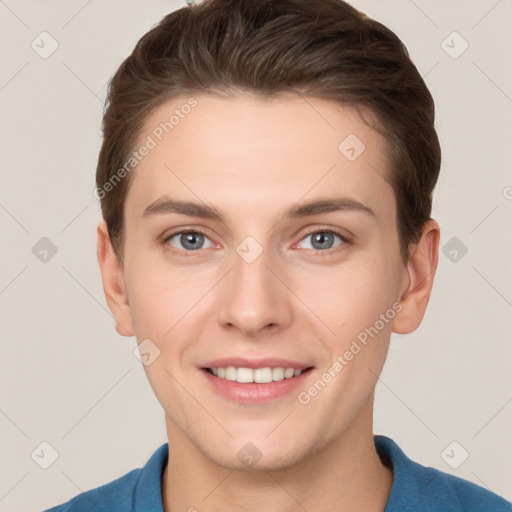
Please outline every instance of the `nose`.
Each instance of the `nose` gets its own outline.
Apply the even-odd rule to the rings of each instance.
[[[242,252],[233,254],[233,268],[223,280],[217,291],[217,319],[223,328],[238,330],[241,337],[254,338],[266,331],[276,331],[284,329],[291,324],[293,315],[292,302],[293,293],[286,285],[286,273],[274,258],[270,257],[269,251],[265,250],[253,261]]]

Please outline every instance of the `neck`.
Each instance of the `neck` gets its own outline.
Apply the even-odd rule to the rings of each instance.
[[[300,463],[285,469],[259,472],[233,471],[221,467],[205,457],[167,416],[166,421],[169,443],[169,456],[162,480],[162,498],[165,512],[187,511],[206,512],[222,510],[226,512],[278,512],[295,512],[299,510],[321,510],[325,512],[353,512],[363,510],[367,512],[384,512],[393,482],[393,471],[383,465],[375,449],[372,427],[372,403],[366,407],[337,440]]]

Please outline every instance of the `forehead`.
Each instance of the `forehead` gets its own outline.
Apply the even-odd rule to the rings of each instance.
[[[206,95],[197,95],[192,98],[185,96],[166,101],[147,118],[136,147],[151,146],[135,168],[125,205],[126,213],[135,212],[141,213],[147,205],[165,194],[176,198],[207,202],[235,215],[243,211],[250,214],[282,210],[301,200],[332,194],[348,196],[369,206],[381,216],[394,217],[394,202],[392,190],[384,177],[388,175],[385,140],[371,127],[372,115],[367,111],[363,111],[369,123],[364,122],[357,110],[328,101],[295,95],[265,98],[242,95],[228,98]]]

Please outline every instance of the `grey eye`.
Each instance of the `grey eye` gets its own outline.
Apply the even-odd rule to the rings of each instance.
[[[182,246],[182,247],[177,246],[178,250],[183,248],[188,251],[192,251],[204,248],[203,245],[205,240],[209,240],[206,236],[201,233],[196,232],[192,231],[182,232],[176,234],[169,238],[168,242],[175,247],[177,245],[172,244],[172,240],[177,239]],[[209,247],[211,247],[211,240]]]
[[[309,234],[305,236],[303,240],[312,239],[311,247],[304,247],[307,249],[323,250],[328,249],[332,249],[335,237],[341,239],[340,235],[337,234],[330,231],[317,231]]]

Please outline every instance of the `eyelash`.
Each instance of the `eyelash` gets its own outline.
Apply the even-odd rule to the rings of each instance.
[[[342,241],[340,245],[327,250],[307,249],[314,252],[321,257],[325,256],[329,256],[342,250],[346,249],[346,246],[351,245],[351,241],[348,237],[337,231],[329,228],[321,229],[315,228],[306,232],[300,241],[309,236],[318,233],[337,235]],[[209,239],[208,235],[200,229],[192,229],[186,230],[176,231],[166,236],[162,243],[162,244],[173,248],[169,249],[174,253],[184,257],[190,257],[200,250],[191,251],[176,249],[168,244],[171,239],[177,235],[184,234],[197,234],[202,235]]]

